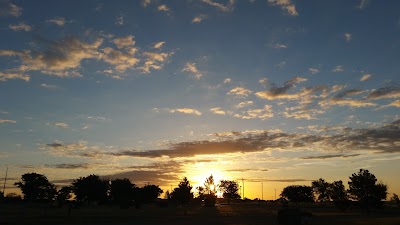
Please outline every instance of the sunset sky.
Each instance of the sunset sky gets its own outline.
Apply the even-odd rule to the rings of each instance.
[[[26,172],[42,173],[58,185],[68,184],[72,179],[93,174],[114,178],[126,177],[139,186],[149,183],[160,185],[165,191],[175,186],[185,175],[196,187],[212,174],[218,179],[244,180],[246,198],[274,199],[275,188],[278,196],[283,187],[294,184],[307,185],[321,177],[328,181],[341,180],[347,185],[348,177],[362,168],[367,169],[389,187],[389,193],[400,193],[400,10],[400,1],[356,0],[325,1],[315,0],[231,0],[219,1],[215,0],[73,1],[14,1],[0,0],[0,186],[9,167],[6,193],[17,191],[12,185]]]

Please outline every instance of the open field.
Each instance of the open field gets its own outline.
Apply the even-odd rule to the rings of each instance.
[[[68,207],[57,208],[41,205],[12,204],[8,205],[0,205],[0,224],[43,224],[47,225],[54,224],[83,224],[87,225],[118,224],[122,225],[135,224],[142,224],[146,225],[157,224],[172,224],[176,225],[191,224],[227,224],[244,225],[246,224],[259,225],[277,224],[277,213],[279,207],[268,205],[249,204],[221,205],[214,207],[209,207],[193,206],[188,208],[187,215],[184,215],[184,209],[175,207],[161,208],[154,206],[146,206],[141,209],[120,209],[116,206],[107,206],[85,207],[77,209],[73,209],[70,216],[67,215]],[[344,225],[348,224],[363,225],[374,225],[378,224],[391,225],[400,225],[400,210],[396,208],[388,208],[381,210],[375,211],[369,215],[356,210],[343,213],[333,208],[316,208],[304,209],[314,214],[308,224],[332,225],[337,224]]]

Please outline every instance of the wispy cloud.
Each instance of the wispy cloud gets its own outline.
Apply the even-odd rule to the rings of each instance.
[[[120,15],[121,16],[117,16],[115,20],[115,24],[119,26],[125,25],[124,24],[124,16]]]
[[[113,42],[117,47],[118,48],[120,49],[129,47],[133,47],[135,43],[134,36],[130,35],[127,36],[113,39]]]
[[[362,155],[360,154],[334,154],[332,155],[325,155],[311,156],[299,157],[302,159],[324,159],[339,158],[343,158],[356,157]]]
[[[61,128],[69,128],[68,124],[64,122],[57,122],[53,124],[55,126]]]
[[[363,81],[361,82],[369,80],[372,76],[371,74],[365,74],[364,76],[360,78],[360,81]]]
[[[0,120],[0,124],[3,123],[11,123],[15,124],[17,122],[15,120],[1,119]]]
[[[167,5],[163,4],[164,5],[159,5],[157,8],[158,11],[162,11],[167,12],[165,11],[170,11],[170,9]]]
[[[190,114],[199,116],[203,114],[199,111],[195,109],[189,108],[175,108],[177,109],[172,109],[168,112],[173,113],[177,113]]]
[[[360,0],[360,2],[358,6],[356,7],[361,10],[362,10],[366,8],[369,4],[369,0]]]
[[[234,95],[238,96],[245,97],[252,93],[253,92],[245,88],[241,87],[236,87],[232,89],[226,94],[230,95]]]
[[[288,46],[284,44],[278,43],[277,43],[272,46],[272,47],[276,49],[286,49]]]
[[[192,23],[200,23],[204,20],[208,18],[207,15],[203,14],[201,14],[197,16],[192,19]]]
[[[268,105],[265,105],[265,107],[260,109],[250,109],[246,111],[239,113],[234,114],[233,116],[237,118],[246,119],[259,119],[264,120],[270,118],[272,118],[274,115],[272,109],[272,107]]]
[[[298,13],[295,6],[292,2],[291,0],[268,0],[268,4],[269,3],[272,5],[280,6],[283,10],[286,10],[289,15],[293,16],[297,16],[298,14]]]
[[[198,80],[202,78],[201,77],[204,75],[197,69],[199,68],[197,68],[195,63],[186,63],[185,67],[182,70],[182,72],[188,72],[194,75],[194,78]]]
[[[44,83],[40,85],[41,87],[51,90],[55,90],[59,89],[59,87],[55,85],[45,84]]]
[[[59,26],[63,26],[69,21],[64,20],[66,19],[62,17],[55,17],[57,18],[50,19],[46,21],[46,22],[54,24]]]
[[[210,110],[213,114],[222,115],[226,115],[226,112],[224,110],[223,111],[221,107],[217,107],[215,108],[211,108]]]
[[[153,48],[158,49],[162,48],[162,46],[166,43],[162,41],[160,42],[158,42],[153,45]]]
[[[312,74],[316,74],[320,72],[320,70],[316,68],[309,68],[309,72]]]
[[[227,0],[229,1],[225,4],[223,4],[216,2],[215,2],[212,0],[202,0],[202,2],[214,7],[221,11],[225,12],[229,12],[233,11],[236,0]]]
[[[24,23],[21,23],[17,24],[10,24],[9,27],[11,30],[19,32],[17,31],[23,31],[28,32],[32,30],[32,27]]]
[[[345,37],[346,42],[350,42],[352,38],[352,34],[349,33],[345,33],[344,35],[344,39]]]
[[[14,4],[13,4],[7,0],[3,0],[1,1],[0,2],[0,16],[3,17],[11,17],[9,16],[15,17],[19,17],[22,13],[22,8]]]
[[[374,100],[386,98],[400,98],[400,87],[390,86],[391,87],[386,87],[377,89],[372,91],[367,97],[367,99]]]
[[[30,76],[19,72],[1,72],[0,70],[0,81],[5,81],[9,79],[20,79],[25,81],[29,81],[30,80]]]
[[[332,71],[333,72],[344,72],[344,70],[343,66],[339,65],[335,67]]]
[[[249,107],[247,106],[253,105],[254,102],[252,101],[244,101],[242,102],[241,102],[234,107],[240,109],[242,108],[247,107]]]
[[[232,79],[230,78],[225,78],[223,82],[225,84],[233,82],[232,81]]]
[[[285,82],[283,86],[279,87],[272,87],[269,91],[257,92],[255,94],[257,97],[269,100],[280,99],[296,99],[300,97],[313,91],[315,90],[307,89],[303,89],[303,91],[298,93],[294,93],[294,94],[287,93],[291,88],[295,87],[295,84],[307,81],[307,79],[302,77],[295,77]]]

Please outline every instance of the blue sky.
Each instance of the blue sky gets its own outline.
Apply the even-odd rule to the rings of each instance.
[[[259,182],[265,182],[266,196],[272,198],[268,191],[291,184],[307,184],[321,176],[329,181],[342,179],[347,182],[348,176],[362,168],[368,169],[389,186],[389,192],[400,192],[400,183],[395,172],[398,168],[400,143],[399,115],[400,99],[399,70],[400,24],[399,3],[368,0],[340,1],[295,1],[291,0],[219,1],[208,0],[188,1],[164,1],[158,0],[109,2],[105,1],[8,1],[0,0],[0,137],[0,168],[9,167],[11,178],[18,179],[22,173],[33,171],[43,173],[60,185],[72,179],[93,173],[114,177],[124,176],[139,184],[151,182],[166,188],[177,183],[184,175],[198,185],[210,174],[231,179],[245,178],[255,191]],[[260,195],[249,191],[249,198]]]

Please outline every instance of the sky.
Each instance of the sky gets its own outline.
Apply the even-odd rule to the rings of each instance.
[[[322,178],[329,182],[342,179],[346,185],[350,175],[366,168],[389,188],[388,192],[400,194],[400,178],[398,174],[400,159],[400,2],[371,0],[308,1],[282,0],[217,0],[71,1],[19,1],[0,0],[0,177],[3,181],[8,167],[6,193],[19,191],[12,185],[26,172],[42,173],[60,187],[79,177],[96,174],[109,178],[128,178],[140,187],[148,183],[160,185],[165,191],[175,187],[185,175],[194,186],[201,185],[211,173],[217,179],[234,180],[245,186],[245,197],[252,198],[274,199],[287,185],[310,185],[311,181]]]

